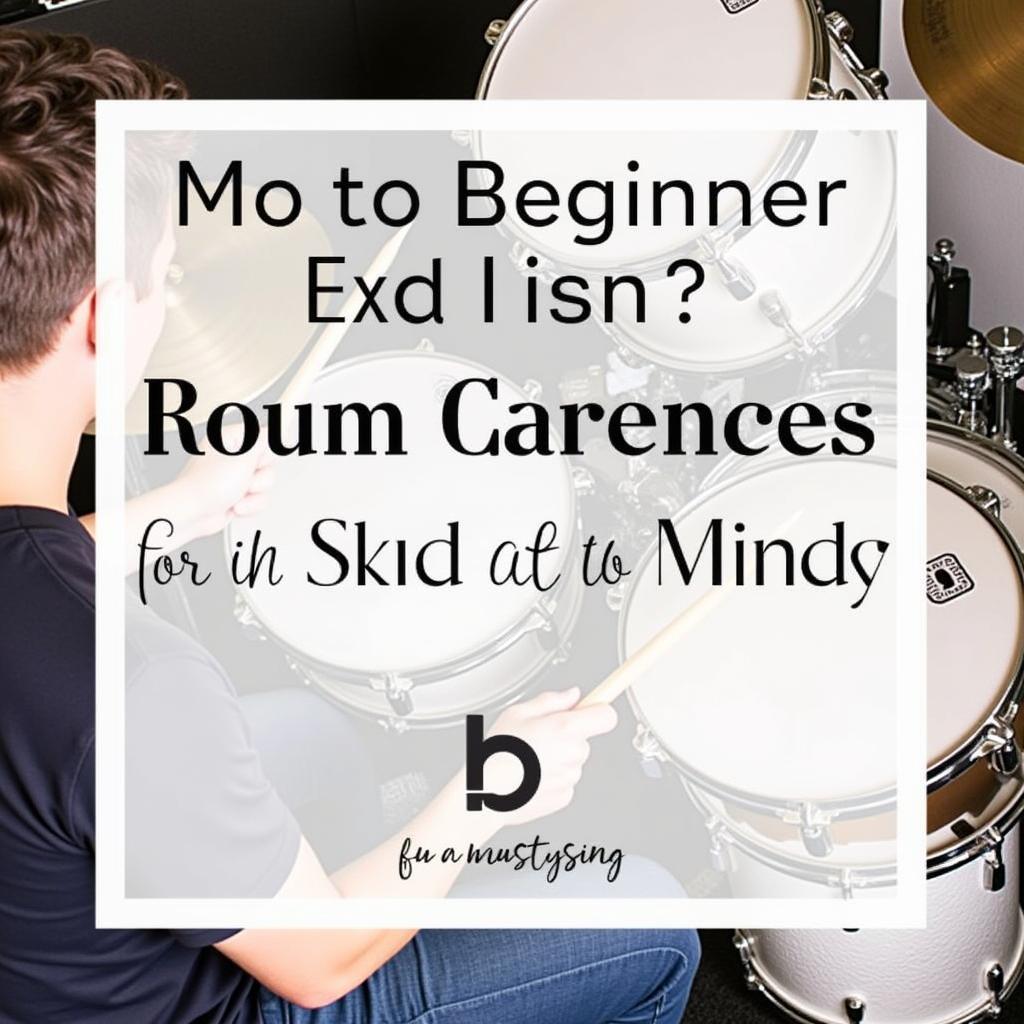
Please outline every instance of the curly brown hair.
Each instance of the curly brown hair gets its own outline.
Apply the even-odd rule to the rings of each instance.
[[[0,372],[28,370],[53,348],[60,328],[94,283],[94,105],[97,100],[184,98],[187,94],[182,81],[148,61],[131,58],[112,48],[100,47],[81,36],[0,29]]]

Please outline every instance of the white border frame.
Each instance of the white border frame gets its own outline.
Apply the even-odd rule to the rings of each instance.
[[[925,598],[920,576],[925,559],[925,275],[920,264],[926,251],[925,106],[921,101],[857,102],[741,101],[441,101],[399,102],[377,101],[105,101],[97,104],[97,280],[124,279],[124,184],[126,131],[335,131],[566,130],[664,131],[679,124],[692,131],[805,130],[885,130],[895,132],[897,152],[898,454],[898,518],[894,548],[900,593],[899,651],[898,864],[896,895],[890,899],[399,899],[292,900],[132,899],[125,897],[124,532],[124,323],[117,324],[99,347],[97,382],[97,829],[96,922],[98,927],[149,928],[415,927],[856,927],[917,928],[925,926]]]

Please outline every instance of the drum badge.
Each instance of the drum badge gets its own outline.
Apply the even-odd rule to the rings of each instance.
[[[933,603],[942,604],[955,599],[974,589],[975,583],[955,554],[947,553],[930,560],[926,567],[926,591],[928,599]]]
[[[759,0],[720,0],[728,13],[738,13],[755,4]]]

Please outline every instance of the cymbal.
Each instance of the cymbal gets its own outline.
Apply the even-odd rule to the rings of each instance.
[[[278,381],[308,342],[315,329],[309,322],[307,304],[307,256],[331,254],[326,234],[316,218],[304,210],[287,228],[270,227],[251,214],[238,228],[230,225],[230,203],[225,200],[211,213],[203,212],[186,227],[176,227],[176,249],[166,282],[166,322],[142,376],[186,379],[197,388],[198,400],[186,417],[195,425],[204,422],[216,405],[227,402],[249,402]],[[141,384],[129,403],[125,417],[128,434],[144,433],[147,428],[146,391]],[[244,187],[243,210],[252,211],[255,190]]]
[[[920,83],[940,110],[963,131],[984,146],[1015,161],[1024,163],[1024,8],[1019,0],[904,0],[903,27],[908,53]]]

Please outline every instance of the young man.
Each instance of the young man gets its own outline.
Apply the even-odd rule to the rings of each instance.
[[[159,69],[79,39],[0,30],[0,686],[4,695],[0,729],[0,1019],[12,1022],[235,1024],[317,1021],[323,1024],[467,1024],[676,1022],[686,1001],[699,955],[695,934],[683,931],[468,932],[352,931],[123,931],[94,929],[94,550],[90,534],[66,508],[66,486],[80,434],[94,414],[93,375],[104,315],[114,303],[124,306],[140,367],[162,326],[162,282],[173,244],[169,232],[153,231],[151,279],[93,285],[93,103],[100,98],[180,98],[182,85]],[[208,653],[156,617],[144,623],[129,651],[128,706],[141,736],[181,763],[185,798],[175,801],[145,778],[130,779],[128,800],[157,807],[153,833],[128,846],[129,878],[145,893],[160,892],[160,839],[186,830],[192,875],[201,883],[214,855],[235,854],[234,885],[249,894],[330,898],[380,891],[395,855],[394,839],[328,875],[303,836],[281,785],[265,767],[275,756],[257,748],[259,730]],[[498,728],[528,738],[544,766],[542,788],[517,820],[530,820],[568,802],[588,752],[587,739],[615,725],[610,708],[573,709],[578,693],[545,694],[503,714]],[[160,506],[179,526],[178,540],[216,530],[253,506],[268,480],[258,461],[204,458],[160,492]],[[492,817],[464,813],[460,785],[445,789],[415,822],[420,834],[487,841],[498,827]],[[312,746],[330,716],[286,703],[274,708],[274,727],[310,730],[296,736],[296,747]],[[441,896],[454,882],[453,869],[420,873],[412,895]],[[221,820],[245,823],[238,833],[217,826]]]

